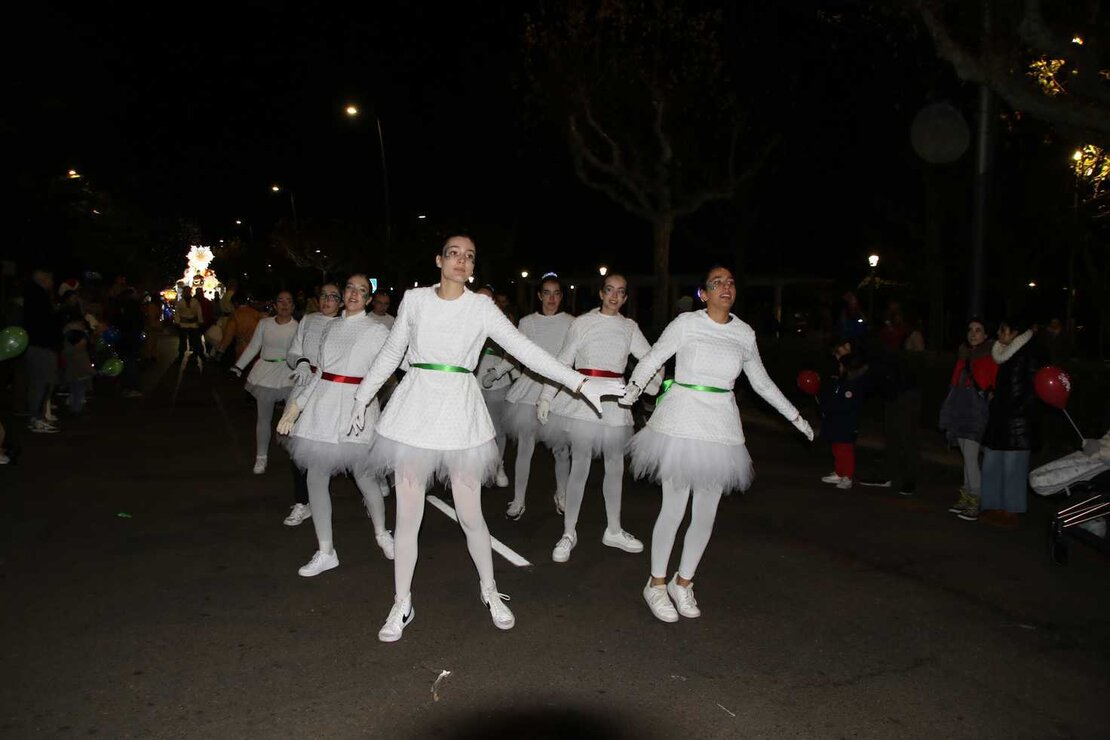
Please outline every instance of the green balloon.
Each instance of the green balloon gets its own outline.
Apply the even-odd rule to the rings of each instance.
[[[28,343],[28,336],[25,330],[20,327],[13,326],[0,330],[0,360],[6,360],[17,356],[24,352]]]
[[[102,375],[110,377],[116,377],[122,372],[124,364],[119,358],[113,357],[105,362],[102,367],[101,370]]]

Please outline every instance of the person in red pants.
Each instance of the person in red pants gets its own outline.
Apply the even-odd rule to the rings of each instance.
[[[868,390],[868,367],[861,349],[852,350],[851,344],[845,343],[834,348],[833,354],[838,358],[838,374],[827,390],[819,396],[822,418],[821,437],[831,444],[835,470],[822,478],[822,482],[836,485],[840,489],[851,489],[855,475],[855,447],[863,402]]]

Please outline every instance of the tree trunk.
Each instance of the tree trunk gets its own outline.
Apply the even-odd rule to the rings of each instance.
[[[669,265],[670,243],[674,227],[674,214],[663,214],[653,223],[654,259],[654,270],[656,281],[656,286],[652,312],[654,333],[658,334],[668,324],[670,309],[670,294]]]
[[[945,287],[941,228],[940,185],[934,166],[926,166],[925,175],[926,202],[925,215],[925,279],[929,301],[929,309],[925,334],[927,347],[931,350],[940,350],[944,344],[945,314],[944,307]]]

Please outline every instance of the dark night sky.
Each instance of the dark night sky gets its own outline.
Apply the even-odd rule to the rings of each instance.
[[[384,125],[394,223],[426,211],[459,223],[496,223],[517,228],[517,259],[537,267],[586,268],[602,255],[634,271],[649,271],[649,227],[575,181],[558,129],[526,127],[527,103],[519,87],[521,5],[494,2],[460,3],[431,10],[431,3],[376,3],[341,12],[292,3],[256,2],[202,13],[188,6],[102,4],[32,10],[17,44],[16,109],[7,115],[15,169],[27,178],[78,167],[94,183],[163,216],[196,218],[208,240],[227,235],[234,217],[269,226],[289,205],[268,192],[273,181],[294,189],[301,219],[337,218],[369,223],[381,220],[381,169],[372,118],[348,121],[341,111],[347,100],[378,112]],[[749,268],[758,271],[792,270],[851,277],[867,250],[909,239],[921,207],[921,168],[909,145],[908,128],[915,111],[933,98],[949,98],[962,105],[974,95],[935,60],[929,45],[896,23],[887,28],[852,16],[853,2],[795,3],[767,28],[771,52],[764,70],[747,70],[779,90],[754,114],[771,123],[782,143],[750,195],[758,205]],[[674,271],[700,270],[709,259],[729,254],[720,207],[681,222],[675,237]],[[841,22],[818,20],[842,12]],[[968,156],[955,169],[971,167]]]

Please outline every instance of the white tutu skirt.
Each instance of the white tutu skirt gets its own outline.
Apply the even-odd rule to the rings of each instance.
[[[437,450],[413,446],[376,434],[371,447],[369,469],[371,474],[383,477],[392,473],[398,483],[402,480],[429,488],[436,479],[447,484],[452,476],[482,484],[490,483],[495,479],[500,462],[500,455],[495,441],[491,440],[475,447],[456,450]]]
[[[539,439],[554,450],[569,447],[572,451],[576,448],[587,447],[592,457],[609,456],[623,456],[625,448],[633,434],[633,426],[614,426],[551,414],[546,425],[540,425]]]
[[[525,437],[538,438],[540,434],[540,425],[536,416],[537,409],[535,403],[526,403],[506,402],[501,417],[501,423],[505,433],[509,438],[518,439]]]
[[[636,433],[628,443],[627,450],[630,457],[630,470],[635,478],[646,478],[658,483],[668,479],[678,486],[689,486],[692,490],[721,488],[726,494],[734,490],[746,491],[755,477],[751,457],[744,444],[731,445],[672,436],[655,430],[648,426]]]
[[[370,443],[364,441],[358,442],[327,442],[309,439],[293,435],[289,437],[285,445],[295,464],[300,470],[319,469],[326,470],[332,476],[348,473],[357,478],[364,477],[371,474],[370,453]]]
[[[249,382],[245,384],[245,389],[260,402],[271,403],[283,402],[287,400],[290,394],[293,389],[292,385],[279,388],[255,384]]]

